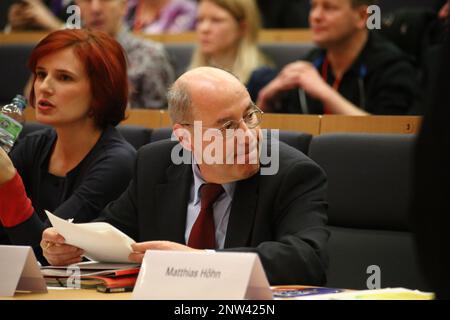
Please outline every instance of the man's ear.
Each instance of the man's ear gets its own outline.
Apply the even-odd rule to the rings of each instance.
[[[367,27],[367,21],[369,16],[368,13],[368,6],[366,5],[361,5],[356,8],[355,7],[357,18],[357,25],[358,29],[363,29]]]
[[[192,151],[192,146],[193,142],[190,131],[188,130],[183,126],[177,123],[173,125],[173,132],[177,139],[184,149],[189,150],[187,151]]]

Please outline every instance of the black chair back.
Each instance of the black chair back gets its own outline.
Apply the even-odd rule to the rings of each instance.
[[[137,150],[142,146],[150,142],[150,138],[152,133],[152,129],[147,128],[139,126],[129,125],[121,125],[116,127],[118,130],[125,139]]]
[[[329,244],[330,263],[327,286],[357,289],[367,289],[368,280],[372,283],[374,272],[371,268],[379,268],[380,287],[403,287],[426,290],[427,287],[420,273],[416,258],[414,239],[409,227],[408,213],[410,200],[410,190],[412,178],[412,154],[415,138],[411,135],[359,134],[328,134],[314,137],[310,146],[309,154],[325,171],[328,177],[329,226],[331,233]]]

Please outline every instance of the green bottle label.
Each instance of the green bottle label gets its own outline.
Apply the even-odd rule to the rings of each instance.
[[[9,136],[14,141],[17,139],[23,127],[20,123],[15,120],[4,114],[0,113],[0,131],[5,135]]]

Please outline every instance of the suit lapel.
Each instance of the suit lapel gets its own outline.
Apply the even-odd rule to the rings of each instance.
[[[185,165],[172,165],[167,170],[167,183],[156,185],[156,191],[157,203],[156,207],[158,219],[157,226],[159,230],[156,232],[160,235],[161,239],[169,240],[184,244],[185,240],[184,236],[185,232],[187,206],[189,199],[190,189],[192,182],[192,169],[190,164]]]
[[[224,247],[227,248],[245,246],[250,244],[251,235],[254,223],[258,196],[258,183],[259,173],[250,178],[242,181],[238,181],[236,187],[234,194],[233,201],[228,224],[226,237]]]

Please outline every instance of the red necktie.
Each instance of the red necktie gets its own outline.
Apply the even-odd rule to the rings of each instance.
[[[213,204],[224,191],[221,185],[209,183],[210,184],[204,184],[200,187],[201,203],[201,210],[191,230],[187,246],[198,249],[215,249],[215,228],[213,212]]]

